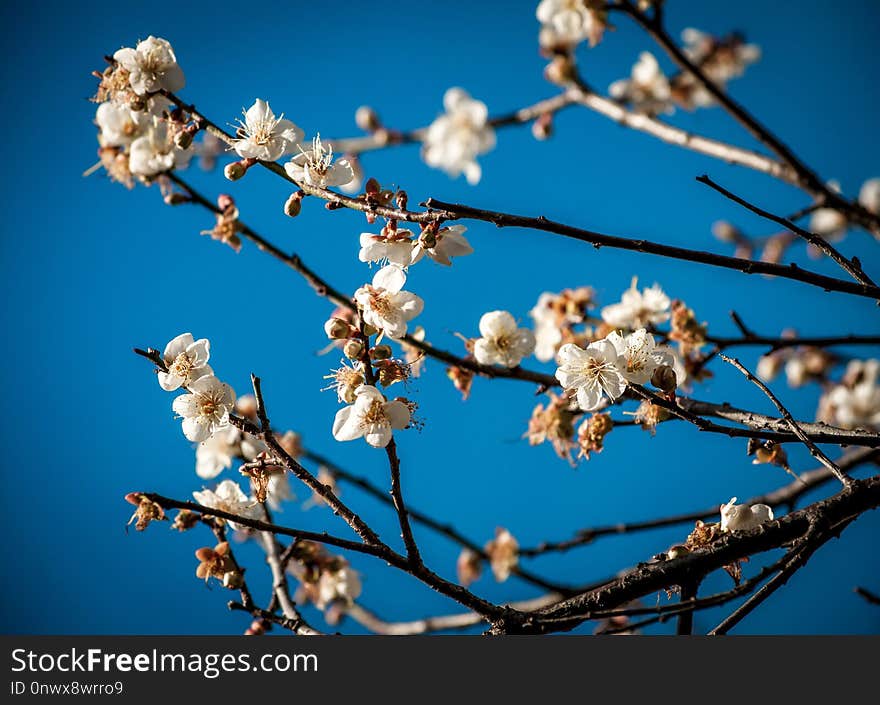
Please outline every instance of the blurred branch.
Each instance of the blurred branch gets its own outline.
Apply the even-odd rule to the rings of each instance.
[[[612,524],[582,529],[578,530],[572,538],[558,541],[545,541],[533,547],[521,547],[519,553],[520,557],[536,557],[553,552],[563,552],[589,544],[601,537],[653,530],[703,520],[708,520],[719,515],[718,504],[704,509],[644,521]],[[791,511],[799,499],[808,492],[824,485],[836,476],[825,466],[806,472],[800,473],[800,478],[778,489],[751,498],[745,501],[745,505],[766,504],[775,509],[786,506]],[[876,463],[880,458],[880,449],[856,449],[846,453],[838,459],[837,463],[842,469],[850,471],[865,463]]]

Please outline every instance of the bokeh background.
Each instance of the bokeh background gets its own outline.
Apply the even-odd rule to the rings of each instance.
[[[2,564],[6,582],[0,620],[4,633],[241,633],[249,619],[224,608],[230,593],[195,579],[193,551],[213,539],[204,528],[181,535],[158,523],[142,534],[124,528],[132,508],[121,499],[128,490],[149,489],[184,499],[204,484],[194,473],[194,455],[171,411],[171,401],[132,346],[157,346],[184,330],[211,339],[214,371],[243,394],[251,371],[261,374],[274,423],[300,431],[307,446],[384,485],[385,455],[361,443],[337,444],[329,433],[337,402],[321,377],[339,362],[336,353],[320,356],[329,306],[290,271],[246,244],[240,255],[200,234],[213,219],[198,207],[165,207],[156,187],[128,191],[98,175],[80,176],[96,159],[92,70],[103,68],[102,56],[151,33],[171,40],[188,80],[184,95],[222,125],[260,96],[312,134],[353,135],[355,108],[368,102],[395,128],[422,126],[439,114],[444,89],[459,84],[500,114],[554,93],[542,77],[533,2],[278,2],[259,10],[222,0],[205,5],[111,2],[4,4],[3,112],[7,117],[2,251],[5,419]],[[605,451],[574,471],[544,446],[532,448],[521,438],[535,399],[528,384],[476,380],[470,400],[464,403],[438,363],[428,361],[426,374],[410,386],[426,428],[398,434],[409,505],[442,517],[481,543],[504,525],[524,544],[569,536],[577,527],[653,517],[751,496],[790,481],[780,469],[751,465],[743,442],[698,433],[684,424],[663,425],[655,438],[632,427],[613,431]],[[755,235],[774,231],[694,181],[702,172],[779,213],[805,206],[804,195],[762,176],[673,148],[584,110],[570,109],[557,117],[555,138],[537,143],[526,126],[499,132],[497,149],[481,159],[485,176],[476,188],[426,167],[413,146],[367,156],[367,174],[407,188],[413,202],[428,196],[549,217],[602,231],[723,252],[709,232],[712,221],[726,217]],[[473,336],[482,312],[505,307],[524,321],[541,291],[591,284],[604,304],[616,301],[634,275],[689,303],[716,334],[734,334],[727,312],[734,307],[754,329],[770,335],[790,326],[805,334],[876,333],[879,318],[872,302],[803,285],[589,246],[548,235],[471,223],[468,235],[477,252],[447,270],[426,262],[413,271],[408,285],[428,302],[420,319],[435,344],[460,351],[454,331]],[[739,28],[764,49],[764,58],[730,89],[826,178],[838,177],[848,194],[880,171],[876,126],[880,109],[875,71],[880,4],[869,2],[668,2],[668,24],[676,33],[689,25],[719,34]],[[855,584],[880,589],[876,548],[880,512],[864,516],[737,629],[739,633],[877,633],[880,612],[851,592]],[[296,221],[281,214],[289,187],[259,168],[235,184],[191,168],[189,176],[206,194],[233,193],[246,222],[350,292],[371,274],[356,258],[363,218],[308,202]],[[601,578],[664,549],[687,534],[683,528],[603,540],[586,548],[528,563],[529,568],[572,585]],[[457,611],[455,605],[411,579],[362,556],[351,561],[364,575],[363,603],[389,620]],[[622,17],[599,47],[579,54],[587,78],[598,87],[624,76],[649,39]],[[719,366],[697,396],[770,412],[767,401],[735,372]],[[757,148],[720,109],[711,109],[674,115],[676,125]],[[326,508],[300,509],[310,493],[300,488],[277,521],[305,528],[348,531]],[[417,527],[425,559],[452,578],[458,548]],[[386,537],[397,535],[394,514],[352,488],[343,494]],[[501,586],[485,575],[473,588],[491,600],[525,599],[537,591],[514,578]],[[819,390],[813,386],[791,391],[782,379],[774,386],[798,418],[812,418]],[[259,600],[270,586],[256,546],[239,548]],[[877,271],[877,243],[854,231],[841,247]],[[832,263],[811,261],[795,246],[793,261],[839,276]],[[789,447],[797,471],[815,467],[805,450]],[[698,613],[697,629],[714,627],[720,612]],[[706,582],[706,590],[730,585],[723,573]],[[737,351],[752,366],[758,350]]]

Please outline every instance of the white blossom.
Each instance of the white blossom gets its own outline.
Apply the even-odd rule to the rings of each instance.
[[[355,403],[338,411],[335,418],[332,431],[335,439],[339,441],[349,441],[363,437],[370,446],[377,447],[386,447],[392,438],[392,429],[400,430],[406,428],[410,421],[411,415],[409,408],[405,403],[395,400],[388,402],[375,386],[363,385],[355,391]]]
[[[267,497],[266,502],[273,511],[280,511],[283,502],[295,499],[295,495],[292,490],[286,469],[282,468],[280,472],[275,473],[270,476],[267,489]]]
[[[557,299],[556,295],[550,292],[543,292],[539,297],[535,306],[530,310],[529,314],[535,322],[534,332],[535,340],[535,357],[542,362],[546,362],[555,358],[557,350],[563,339],[563,334],[558,322],[558,316],[555,310],[551,307],[551,303]]]
[[[633,329],[667,321],[670,317],[669,310],[671,303],[670,299],[657,284],[639,291],[637,287],[637,279],[633,278],[631,287],[622,294],[621,302],[609,305],[602,309],[601,314],[602,320],[614,328],[625,329]]]
[[[210,508],[227,512],[241,517],[253,519],[258,518],[259,508],[258,504],[246,495],[235,481],[228,479],[219,483],[214,490],[207,490],[193,492],[193,496],[197,503]],[[243,526],[233,521],[229,521],[229,526],[234,530],[241,530]]]
[[[385,335],[394,340],[400,339],[406,334],[408,322],[422,311],[424,304],[423,300],[414,294],[401,290],[407,280],[403,269],[395,265],[387,265],[375,273],[371,285],[364,285],[355,292],[354,297],[363,314],[364,321],[378,330],[384,331]]]
[[[414,244],[413,239],[414,233],[406,229],[396,229],[391,233],[386,226],[379,235],[365,232],[360,235],[360,243],[359,260],[363,262],[372,262],[389,263],[402,267],[406,267],[411,263]]]
[[[221,382],[214,376],[204,376],[191,383],[189,387],[189,393],[178,396],[174,401],[172,408],[182,419],[183,432],[187,439],[193,442],[201,442],[208,439],[213,433],[228,424],[229,413],[233,407],[235,399],[235,393],[229,385]]]
[[[284,165],[285,170],[290,177],[299,183],[320,188],[326,188],[348,184],[355,178],[353,169],[348,159],[340,159],[334,164],[332,146],[325,147],[318,134],[313,140],[311,149],[303,150]]]
[[[585,411],[593,411],[602,407],[604,394],[613,401],[621,396],[626,387],[626,380],[618,366],[618,353],[614,345],[609,340],[602,340],[592,343],[583,349],[572,343],[565,344],[558,350],[557,357],[559,366],[554,375],[566,391],[575,390],[580,408]]]
[[[880,177],[875,177],[865,181],[860,190],[858,200],[863,207],[870,212],[876,215],[880,215]]]
[[[661,113],[672,113],[673,109],[670,101],[671,93],[669,81],[662,71],[656,58],[649,52],[642,52],[633,67],[630,78],[616,81],[609,86],[609,94],[617,100],[629,103],[638,111],[654,115]]]
[[[157,375],[160,386],[167,391],[173,391],[181,387],[187,387],[198,378],[213,374],[211,367],[207,365],[210,355],[210,342],[205,338],[195,341],[191,333],[184,333],[174,338],[166,345],[162,358],[168,372],[159,371]]]
[[[653,336],[642,327],[625,337],[614,331],[607,336],[606,340],[612,343],[618,355],[617,365],[620,372],[627,381],[636,384],[644,384],[648,382],[658,366],[664,364],[673,366],[674,360],[665,347],[657,347]]]
[[[464,173],[469,184],[477,184],[481,178],[481,169],[475,158],[490,151],[495,145],[496,141],[494,129],[488,123],[488,109],[484,103],[474,99],[461,88],[454,87],[447,90],[443,99],[445,113],[436,118],[428,128],[424,138],[423,157],[427,165],[444,170],[450,177],[455,178]]]
[[[563,44],[575,44],[587,38],[592,47],[601,40],[606,24],[605,14],[603,10],[604,3],[600,0],[542,0],[537,7],[536,16],[543,26],[543,34],[542,45]]]
[[[257,98],[251,107],[244,111],[244,120],[239,120],[242,137],[234,141],[234,148],[239,157],[256,159],[264,161],[274,161],[287,154],[292,153],[305,134],[292,122],[281,115],[277,118],[267,102]]]
[[[361,581],[357,572],[347,565],[335,571],[328,570],[322,571],[318,583],[316,605],[319,609],[323,609],[333,602],[340,601],[350,606],[356,598],[360,596],[362,589]]]
[[[843,428],[880,427],[880,387],[877,380],[880,375],[880,360],[871,359],[866,361],[854,360],[848,364],[844,379],[847,383],[836,385],[826,395],[822,402],[832,411],[832,421]]]
[[[724,90],[728,81],[742,75],[748,66],[760,60],[762,51],[758,45],[746,43],[738,39],[721,42],[711,35],[694,28],[687,28],[682,31],[683,53],[695,64],[701,67],[704,74],[714,83]],[[696,107],[706,107],[714,104],[715,99],[696,79],[691,73],[682,74],[682,82],[690,92],[689,103]]]
[[[210,437],[196,446],[196,474],[204,479],[212,479],[221,473],[225,469],[231,467],[234,459],[241,458],[247,461],[253,460],[260,453],[268,450],[264,442],[248,434],[242,432],[236,427],[230,424],[219,429]]]
[[[518,327],[516,321],[508,311],[498,311],[486,312],[479,321],[479,329],[481,337],[474,342],[474,355],[478,363],[485,365],[497,364],[510,368],[518,366],[522,359],[532,354],[535,348],[535,338],[533,333],[530,329]]]
[[[138,94],[142,95],[164,89],[173,92],[182,89],[185,84],[184,74],[178,65],[174,52],[169,42],[161,38],[150,36],[145,40],[140,41],[135,48],[123,48],[115,52],[113,58],[130,74],[129,81],[133,91]]]
[[[467,228],[461,224],[442,228],[436,232],[424,231],[413,245],[411,252],[411,263],[415,264],[425,255],[437,263],[448,266],[452,265],[451,258],[472,254],[473,249],[463,234]]]
[[[225,469],[231,467],[234,460],[240,454],[240,431],[234,426],[230,425],[219,430],[213,435],[196,446],[196,474],[203,479],[212,479],[218,475]]]
[[[737,498],[733,497],[727,504],[721,505],[720,509],[721,525],[721,531],[749,530],[757,527],[764,522],[773,520],[774,515],[771,507],[765,504],[757,504],[749,506],[743,505],[736,505]]]
[[[100,131],[99,140],[102,147],[123,147],[128,145],[145,131],[151,125],[152,121],[150,114],[145,111],[134,111],[125,104],[109,101],[100,104],[97,109],[95,119]]]
[[[179,149],[170,138],[165,122],[153,122],[143,134],[132,142],[129,149],[129,169],[135,176],[150,177],[174,169],[181,169],[187,166],[193,153],[191,146],[185,150]]]
[[[847,218],[841,212],[831,208],[819,208],[811,216],[809,227],[810,231],[825,238],[830,241],[839,241],[844,235],[847,228]]]

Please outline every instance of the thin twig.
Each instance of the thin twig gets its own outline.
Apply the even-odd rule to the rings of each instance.
[[[781,225],[818,249],[835,262],[858,282],[867,285],[875,286],[874,282],[863,270],[858,260],[850,260],[845,257],[829,242],[823,237],[804,229],[787,219],[769,212],[745,200],[718,184],[707,175],[695,177],[697,181],[710,187],[729,199],[759,216]]]
[[[769,398],[793,432],[804,444],[813,456],[829,469],[845,487],[854,481],[818,447],[801,428],[787,409],[764,383],[755,376],[736,359],[722,354],[721,358],[741,372],[748,380],[754,384]]]

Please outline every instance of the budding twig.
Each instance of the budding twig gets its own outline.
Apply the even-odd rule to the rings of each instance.
[[[737,359],[722,355],[722,359],[729,363],[743,374],[747,379],[758,387],[770,400],[779,411],[785,421],[794,434],[803,442],[813,456],[829,469],[845,487],[854,481],[818,447],[801,428],[786,408],[764,383],[743,366]]]

